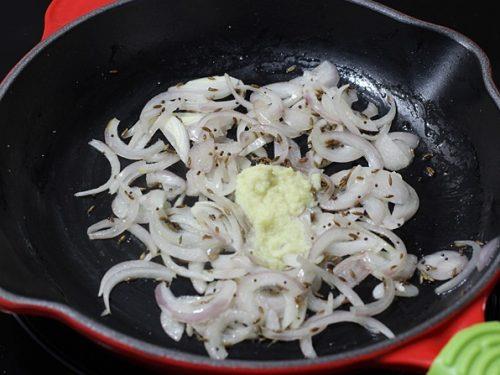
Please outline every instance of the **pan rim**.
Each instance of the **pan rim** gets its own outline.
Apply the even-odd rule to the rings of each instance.
[[[86,316],[68,305],[47,300],[16,295],[0,287],[0,305],[21,312],[36,312],[63,321],[96,341],[124,352],[160,363],[200,369],[209,367],[214,370],[229,371],[237,368],[251,371],[280,370],[287,371],[291,369],[308,370],[341,366],[369,359],[425,334],[437,326],[442,324],[463,309],[479,296],[489,282],[494,279],[495,271],[500,265],[500,253],[487,270],[465,296],[424,323],[414,327],[393,339],[386,339],[363,348],[328,355],[314,359],[296,359],[273,361],[253,361],[233,359],[222,361],[213,360],[208,357],[178,351],[154,345],[119,332],[92,318]],[[469,50],[476,56],[480,65],[485,88],[500,110],[500,93],[493,80],[491,66],[488,58],[484,52],[475,42],[454,30],[415,18],[370,0],[343,0],[368,9],[400,22],[429,30],[448,37]],[[27,65],[50,44],[78,25],[97,15],[132,2],[136,0],[119,0],[112,4],[88,13],[62,28],[52,35],[38,44],[17,64],[0,84],[0,102],[8,91],[11,85]]]

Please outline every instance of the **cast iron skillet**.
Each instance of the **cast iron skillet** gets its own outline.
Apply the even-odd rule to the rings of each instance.
[[[137,258],[142,251],[133,238],[119,245],[115,240],[89,242],[85,227],[109,214],[109,195],[76,200],[73,193],[99,184],[107,178],[107,164],[98,153],[92,151],[86,143],[93,138],[101,139],[105,122],[115,115],[126,126],[132,123],[147,99],[180,81],[226,72],[255,84],[288,79],[327,58],[338,65],[343,81],[351,83],[367,98],[381,104],[385,89],[396,97],[398,113],[394,128],[416,132],[422,139],[412,166],[403,172],[405,179],[416,188],[421,200],[420,211],[399,232],[411,252],[420,255],[447,248],[456,239],[489,239],[499,231],[500,97],[490,78],[487,58],[471,41],[449,30],[421,22],[368,1],[265,1],[195,0],[183,1],[139,0],[119,2],[85,17],[35,48],[14,70],[0,87],[0,118],[3,124],[0,142],[0,307],[10,311],[42,313],[65,321],[100,342],[155,363],[176,365],[187,368],[228,370],[235,367],[252,370],[301,371],[330,368],[360,362],[390,350],[450,318],[477,297],[494,278],[500,259],[498,255],[484,272],[475,274],[454,292],[438,297],[431,286],[423,285],[418,298],[400,299],[378,317],[398,335],[395,340],[385,340],[349,323],[332,326],[313,340],[320,358],[313,360],[302,359],[297,343],[246,342],[231,348],[229,361],[215,362],[206,357],[202,343],[186,337],[176,344],[163,333],[153,295],[153,282],[139,281],[118,286],[112,296],[112,315],[101,319],[103,305],[96,295],[100,279],[109,267],[124,260]],[[432,178],[423,173],[426,166],[437,171]],[[284,71],[293,64],[299,69],[290,75]],[[422,154],[431,152],[432,160],[421,160]],[[96,208],[87,215],[90,205]],[[187,291],[187,284],[178,287]]]

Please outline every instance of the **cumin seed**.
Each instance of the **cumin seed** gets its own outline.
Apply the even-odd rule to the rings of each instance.
[[[429,166],[424,169],[424,173],[429,177],[434,177],[436,173],[436,171],[431,167]]]

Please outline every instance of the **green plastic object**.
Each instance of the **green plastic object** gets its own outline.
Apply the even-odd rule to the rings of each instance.
[[[500,321],[493,321],[484,323],[477,324],[461,331],[452,337],[436,358],[427,374],[430,375],[500,375]]]

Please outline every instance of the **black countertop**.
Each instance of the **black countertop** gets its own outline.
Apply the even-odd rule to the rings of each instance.
[[[20,319],[10,315],[0,314],[0,374],[33,374],[42,372],[53,373],[72,373],[101,374],[120,371],[145,372],[135,366],[95,345],[61,324],[41,318]],[[415,17],[446,26],[459,31],[472,39],[485,50],[492,63],[494,78],[500,84],[500,29],[495,2],[483,0],[474,1],[440,0],[381,0],[380,2]],[[43,15],[50,0],[17,0],[8,2],[4,1],[0,12],[0,80],[19,59],[40,39],[43,25]],[[498,319],[498,297],[498,288],[490,303],[489,316]]]

